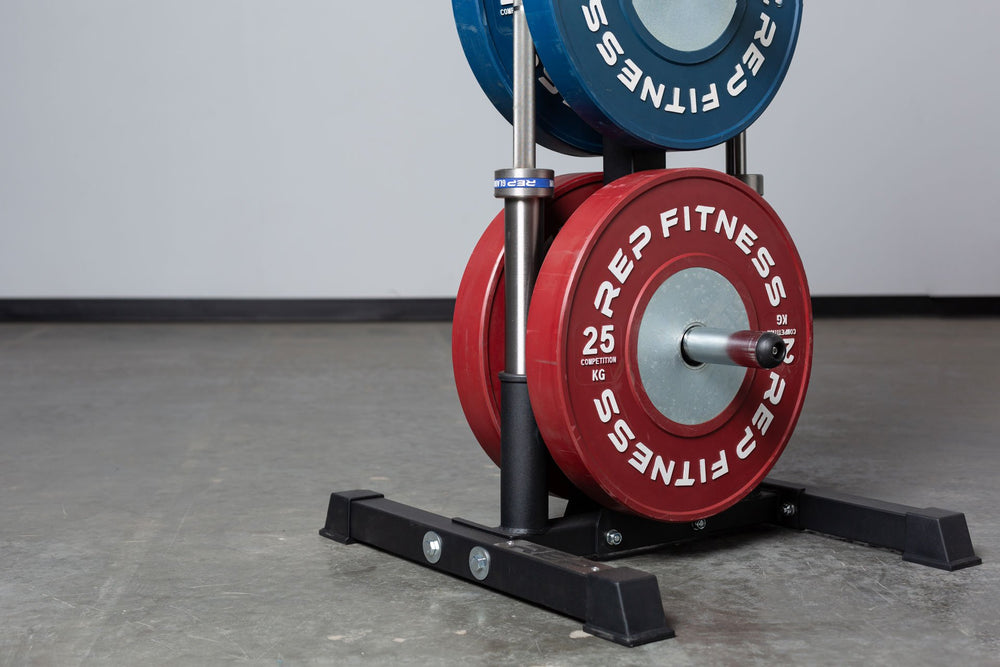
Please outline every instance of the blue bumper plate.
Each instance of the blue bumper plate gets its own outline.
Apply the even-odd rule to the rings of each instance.
[[[512,18],[513,0],[453,0],[453,11],[464,52],[481,87],[498,111],[511,123],[513,116],[513,22]],[[546,148],[571,155],[599,155],[602,151],[602,136],[575,113],[565,102],[539,61],[536,65],[537,78],[536,91],[537,141]]]
[[[790,65],[801,22],[802,0],[522,0],[537,51],[553,83],[576,113],[602,134],[629,145],[681,150],[699,149],[717,145],[739,134],[757,119],[776,94]]]

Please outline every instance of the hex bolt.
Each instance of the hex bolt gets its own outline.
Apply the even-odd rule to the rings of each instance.
[[[443,549],[443,540],[435,531],[429,531],[423,536],[422,545],[423,554],[428,562],[434,564],[440,560]]]
[[[478,580],[482,581],[488,576],[490,568],[490,554],[486,549],[477,546],[470,551],[469,558],[469,566],[471,574]]]
[[[797,512],[797,508],[795,504],[790,502],[785,502],[782,506],[781,510],[783,515],[786,517],[790,517],[794,516]]]
[[[619,546],[623,540],[623,536],[618,530],[612,529],[605,533],[605,540],[609,546]]]
[[[704,519],[699,519],[692,524],[694,530],[699,531],[704,530],[707,526],[707,521]]]

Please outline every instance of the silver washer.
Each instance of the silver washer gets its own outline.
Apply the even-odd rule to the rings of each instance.
[[[428,562],[434,564],[439,561],[443,552],[443,541],[439,534],[433,531],[429,531],[425,533],[422,542],[422,548],[424,556]]]
[[[745,368],[712,364],[691,366],[682,358],[681,341],[684,334],[693,324],[735,331],[749,329],[749,319],[742,299],[734,286],[718,272],[700,266],[682,270],[670,276],[657,288],[642,314],[637,343],[637,364],[643,387],[650,401],[661,414],[672,421],[684,425],[697,425],[710,421],[724,411],[737,395],[747,373]]]
[[[488,575],[490,570],[491,560],[489,552],[482,547],[477,546],[470,551],[469,558],[469,568],[472,575],[478,580],[483,581]]]

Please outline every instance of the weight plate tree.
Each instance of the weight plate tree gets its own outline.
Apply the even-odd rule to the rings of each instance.
[[[572,2],[553,0],[524,0],[524,7],[538,53],[553,81],[571,107],[586,121],[604,135],[627,144],[682,150],[699,149],[719,144],[744,131],[762,113],[778,91],[792,59],[801,20],[802,0],[595,0]]]
[[[499,525],[492,527],[428,512],[362,488],[332,493],[321,535],[342,543],[363,542],[391,554],[578,619],[586,632],[630,647],[672,637],[655,575],[600,560],[766,524],[821,533],[900,551],[904,560],[950,571],[979,564],[963,513],[912,507],[765,478],[792,435],[809,381],[813,341],[809,292],[800,259],[779,217],[749,183],[760,186],[760,176],[747,173],[743,130],[763,111],[784,78],[797,37],[802,0],[452,0],[463,46],[482,87],[513,124],[513,165],[494,173],[494,195],[503,198],[505,211],[488,227],[469,261],[456,302],[453,348],[456,381],[463,408],[479,443],[500,466]],[[604,153],[605,173],[560,177],[535,165],[535,140],[568,153]],[[701,169],[663,170],[663,150],[701,148],[727,141],[727,174]],[[542,82],[537,128],[535,109],[540,74],[535,45],[556,84],[587,126]],[[549,491],[559,491],[560,479],[569,501],[563,517],[549,515]],[[543,261],[544,237],[555,235]],[[571,136],[583,127],[587,140]]]
[[[455,380],[464,414],[479,444],[496,464],[500,466],[500,386],[499,375],[504,366],[505,335],[504,234],[504,214],[502,210],[488,226],[475,247],[463,275],[457,295],[452,328],[452,358]],[[579,205],[602,186],[602,173],[559,175],[555,181],[553,198],[546,208],[545,235],[549,242]],[[567,487],[560,474],[555,482],[556,487]]]
[[[453,11],[461,43],[467,59],[480,86],[494,106],[508,121],[512,123],[513,93],[512,55],[513,47],[513,0],[452,0]],[[570,155],[596,155],[602,152],[602,136],[584,121],[566,104],[539,60],[536,65],[537,142],[547,148]]]
[[[526,345],[529,391],[540,432],[555,462],[576,486],[604,506],[664,521],[691,521],[715,515],[743,498],[761,482],[789,440],[802,407],[811,367],[812,337],[811,305],[805,274],[795,247],[776,213],[756,192],[734,178],[702,168],[634,173],[605,187],[580,206],[557,236],[539,272],[529,311]],[[776,368],[767,363],[773,351]]]

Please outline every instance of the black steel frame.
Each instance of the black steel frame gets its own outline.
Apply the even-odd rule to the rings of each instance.
[[[729,510],[705,520],[689,523],[661,523],[601,508],[575,513],[571,505],[566,516],[551,520],[543,534],[526,535],[447,518],[389,500],[368,489],[331,494],[326,523],[320,535],[345,544],[360,542],[423,565],[527,601],[582,621],[584,631],[626,646],[635,646],[675,636],[663,610],[657,577],[629,567],[611,567],[602,561],[704,537],[766,524],[801,530],[807,530],[902,552],[902,560],[950,571],[980,564],[982,560],[975,554],[964,514],[935,508],[917,508],[769,479],[752,494]],[[476,547],[488,553],[489,570],[481,581],[473,575],[469,556]],[[440,559],[430,563],[422,547],[427,533],[434,532],[440,544]]]

